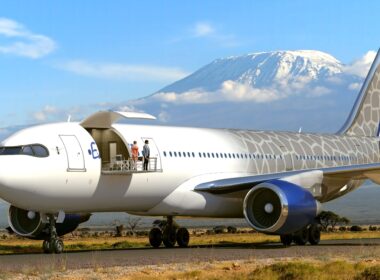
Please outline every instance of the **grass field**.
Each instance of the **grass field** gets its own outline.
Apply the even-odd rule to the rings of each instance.
[[[33,270],[18,272],[9,272],[0,274],[0,279],[55,279],[72,280],[76,279],[87,280],[106,280],[110,279],[121,280],[154,280],[158,279],[169,280],[191,279],[222,280],[241,280],[245,279],[256,280],[315,280],[319,279],[326,280],[339,280],[344,279],[351,280],[376,280],[380,279],[380,261],[373,259],[366,259],[355,262],[349,259],[330,260],[324,261],[310,258],[308,259],[285,258],[281,259],[259,259],[228,261],[206,262],[197,262],[182,264],[166,264],[145,266],[127,267],[96,267],[85,269],[68,270],[64,266],[53,271],[37,271]]]
[[[333,256],[327,256],[323,258],[310,258],[250,259],[246,260],[201,262],[196,260],[191,263],[165,264],[148,266],[104,267],[96,266],[86,269],[69,270],[64,267],[51,271],[39,270],[32,270],[17,272],[6,272],[0,273],[0,279],[63,279],[67,280],[78,279],[140,279],[144,280],[163,279],[215,279],[219,280],[230,279],[277,279],[281,280],[316,279],[380,279],[380,258],[373,255],[369,256],[363,252],[363,256],[345,256],[338,259]],[[80,234],[68,234],[64,239],[66,251],[95,250],[105,250],[144,247],[149,246],[147,236],[130,237],[94,236],[84,236]],[[205,246],[252,245],[273,242],[279,242],[279,237],[255,233],[240,233],[226,234],[192,234],[190,246]],[[41,252],[41,241],[28,240],[14,236],[4,236],[0,237],[0,254],[36,252]],[[362,232],[331,232],[322,234],[322,240],[380,238],[380,231],[366,231]]]
[[[150,246],[147,236],[142,236],[134,237],[130,236],[116,237],[108,235],[96,236],[81,236],[77,234],[73,235],[69,234],[64,237],[65,251],[98,250],[137,248]],[[202,246],[206,245],[211,246],[230,245],[271,243],[280,241],[278,236],[272,236],[259,233],[225,233],[221,234],[192,234],[189,246]],[[42,241],[22,238],[11,235],[0,239],[0,254],[27,253],[32,253],[41,252],[41,247]],[[380,238],[380,231],[365,231],[361,232],[335,232],[323,233],[321,239],[324,240],[349,239]]]

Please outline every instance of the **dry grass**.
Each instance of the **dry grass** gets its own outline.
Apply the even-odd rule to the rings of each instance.
[[[204,263],[197,262],[185,264],[172,264],[148,266],[99,268],[95,269],[84,269],[65,271],[33,273],[15,273],[7,274],[6,279],[62,279],[66,280],[81,279],[115,279],[120,280],[137,279],[141,280],[164,279],[170,280],[179,279],[215,279],[219,280],[230,279],[253,279],[284,280],[319,279],[326,280],[351,279],[355,280],[364,279],[380,279],[380,264],[379,260],[370,260],[359,262],[354,262],[348,259],[331,260],[327,262],[323,262],[313,259],[287,259],[273,259],[253,260]]]
[[[230,279],[286,279],[290,280],[295,279],[380,279],[380,251],[372,251],[363,246],[363,251],[357,254],[336,259],[336,256],[327,255],[322,258],[318,257],[300,260],[296,258],[268,259],[255,259],[235,261],[211,262],[200,262],[196,260],[192,263],[183,263],[149,266],[103,267],[97,264],[95,259],[91,269],[68,270],[64,263],[53,270],[40,270],[32,269],[16,273],[10,272],[0,274],[0,279],[64,279],[68,280],[77,279],[140,279],[144,280],[161,279],[215,279],[219,280]],[[77,235],[68,235],[64,238],[67,251],[139,247],[149,246],[147,236],[135,237],[112,237],[108,236],[96,237],[81,237]],[[235,234],[191,234],[191,246],[212,246],[222,244],[259,244],[265,242],[279,242],[278,236],[269,236],[257,233],[239,233]],[[23,252],[41,252],[41,242],[12,236],[0,240],[0,254]],[[344,232],[324,233],[321,238],[325,240],[344,239],[380,238],[380,232],[365,232]]]
[[[79,235],[68,235],[64,237],[65,249],[67,251],[95,250],[118,249],[150,247],[147,236],[134,237],[130,236],[117,237],[103,236],[80,237]],[[280,242],[279,237],[256,233],[237,233],[233,234],[226,233],[222,234],[191,234],[190,246],[211,246],[226,245],[253,244]],[[41,252],[41,247],[42,241],[22,238],[14,236],[11,236],[5,239],[0,239],[0,254],[21,253],[28,253]],[[331,232],[322,234],[322,240],[351,239],[380,238],[380,231],[365,231],[363,232]]]

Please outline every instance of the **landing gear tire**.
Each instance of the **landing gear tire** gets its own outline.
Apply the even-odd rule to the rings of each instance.
[[[189,242],[190,238],[190,236],[188,230],[185,228],[179,228],[177,231],[176,235],[176,239],[178,246],[184,248],[184,247],[188,247]]]
[[[62,240],[58,239],[56,239],[52,242],[53,244],[52,249],[54,249],[54,253],[58,254],[62,253],[64,249],[64,245]]]
[[[308,243],[309,238],[308,234],[309,232],[307,228],[305,228],[295,233],[294,238],[294,242],[298,245],[306,245],[307,241]]]
[[[149,235],[149,241],[151,246],[155,248],[161,247],[159,246],[161,245],[163,238],[162,231],[158,228],[154,228],[150,230]]]
[[[284,246],[290,246],[293,241],[293,235],[291,234],[283,234],[285,235],[280,235],[280,237],[281,241]]]
[[[319,244],[320,240],[321,233],[320,230],[319,226],[317,224],[313,224],[309,227],[308,232],[308,240],[311,245],[315,245]]]
[[[165,246],[165,247],[170,248],[174,247],[176,243],[176,229],[173,227],[168,226],[164,229],[163,234],[163,242]]]
[[[44,254],[45,253],[49,253],[51,252],[50,249],[50,242],[48,240],[44,240],[42,245],[43,249]]]
[[[64,244],[62,240],[58,237],[56,230],[55,223],[55,219],[54,215],[48,215],[49,223],[49,238],[48,240],[44,240],[42,246],[44,254],[45,253],[54,253],[59,254],[63,252],[64,248]]]

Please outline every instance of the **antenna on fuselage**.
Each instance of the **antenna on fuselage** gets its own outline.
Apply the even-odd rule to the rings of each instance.
[[[298,133],[302,133],[302,127],[300,127],[298,131]]]
[[[68,115],[68,117],[67,122],[71,122],[71,115]]]

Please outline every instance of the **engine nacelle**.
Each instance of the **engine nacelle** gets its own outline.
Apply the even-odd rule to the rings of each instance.
[[[48,238],[48,232],[49,224],[41,218],[41,214],[37,212],[30,211],[18,208],[14,206],[10,206],[8,218],[9,224],[12,230],[17,234],[24,237],[41,240]],[[91,214],[66,214],[63,223],[56,223],[56,229],[58,236],[62,236],[75,230],[78,226],[80,224],[87,221],[90,218]]]
[[[245,217],[248,223],[255,229],[260,232],[276,234],[286,234],[293,233],[312,223],[319,212],[320,206],[319,202],[315,199],[309,191],[299,186],[289,182],[278,180],[272,180],[260,184],[252,188],[247,194],[244,200],[243,208]]]

